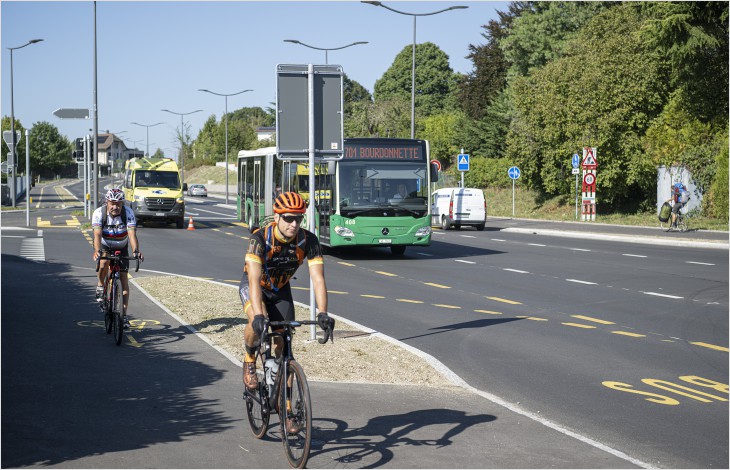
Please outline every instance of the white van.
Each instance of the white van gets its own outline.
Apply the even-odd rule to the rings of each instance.
[[[469,225],[473,226],[480,231],[484,229],[487,215],[486,203],[482,189],[468,188],[442,188],[432,193],[432,225],[439,226],[445,230],[453,226],[458,229],[463,225]]]

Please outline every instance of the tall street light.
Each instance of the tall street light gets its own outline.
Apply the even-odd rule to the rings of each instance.
[[[228,163],[229,162],[228,155],[228,121],[227,114],[228,116],[227,105],[227,99],[229,96],[233,96],[241,94],[245,92],[254,91],[250,89],[234,93],[228,94],[224,94],[218,93],[205,89],[199,89],[199,91],[205,92],[219,96],[223,96],[225,99],[225,159],[226,166],[225,179],[225,200],[227,205],[229,202],[229,191],[228,184],[229,186]]]
[[[393,12],[414,17],[413,18],[413,33],[412,56],[412,77],[411,122],[411,139],[415,138],[415,61],[416,39],[416,20],[418,16],[430,16],[452,10],[469,8],[467,6],[454,6],[428,13],[410,13],[397,10],[387,6],[378,1],[361,1],[364,3],[382,7]]]
[[[184,116],[203,111],[200,109],[193,111],[185,113],[181,113],[164,109],[160,111],[166,112],[180,116],[181,120],[181,132],[180,136],[181,146],[180,152],[181,166],[181,185],[184,184],[184,125],[183,118]]]
[[[312,49],[321,50],[325,50],[325,64],[328,64],[328,51],[346,49],[344,48],[350,47],[356,45],[364,44],[368,44],[368,41],[362,41],[354,42],[350,44],[344,46],[333,48],[322,48],[314,46],[309,45],[297,40],[293,39],[287,39],[283,42],[287,42],[301,45]]]
[[[148,125],[135,122],[131,122],[131,124],[132,124],[147,128],[147,150],[146,154],[149,158],[149,127],[153,127],[164,123],[160,122],[153,124]]]
[[[13,156],[13,166],[9,165],[11,170],[12,183],[10,186],[12,194],[12,206],[15,207],[16,201],[15,167],[17,164],[15,156],[17,155],[16,146],[17,145],[15,128],[14,123],[14,107],[13,84],[13,50],[20,49],[29,45],[43,41],[43,39],[34,39],[21,46],[15,47],[9,47],[10,53],[10,76],[11,98],[11,130],[12,138],[11,136],[12,147],[11,152]],[[28,204],[30,200],[28,196],[30,188],[26,188],[26,200]]]

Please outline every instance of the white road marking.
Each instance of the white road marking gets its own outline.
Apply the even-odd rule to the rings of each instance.
[[[588,252],[593,251],[589,249],[575,248],[570,248],[571,250],[576,251]]]
[[[671,295],[653,292],[650,292],[640,291],[641,293],[649,295],[662,297],[676,299],[682,299],[685,297]]]
[[[589,285],[597,285],[597,283],[593,282],[585,281],[574,279],[566,279],[566,281],[571,282]]]
[[[419,255],[430,257],[432,257],[435,255],[428,253],[417,252],[418,256]]]
[[[501,239],[496,239],[493,238],[490,240],[495,241],[504,242],[507,240]]]
[[[508,268],[503,268],[503,270],[512,272],[528,274],[530,273],[527,271],[520,270]]]
[[[44,242],[43,238],[26,238],[21,242],[20,251],[20,256],[29,259],[37,261],[46,261],[45,257]]]
[[[713,263],[698,262],[690,261],[686,261],[686,263],[691,264],[705,265],[710,266],[715,266],[715,264]]]
[[[454,261],[467,264],[476,264],[476,262],[464,260],[459,259],[455,259]]]
[[[531,246],[545,247],[547,245],[542,244],[530,243],[527,244]]]
[[[475,236],[467,235],[460,235],[461,237],[468,238],[476,238]]]
[[[622,256],[633,257],[643,258],[647,258],[648,257],[644,255],[626,254],[622,254]]]

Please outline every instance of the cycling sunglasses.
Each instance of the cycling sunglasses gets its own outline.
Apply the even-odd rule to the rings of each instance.
[[[287,223],[292,223],[295,221],[300,224],[303,221],[304,215],[281,215],[280,217]]]

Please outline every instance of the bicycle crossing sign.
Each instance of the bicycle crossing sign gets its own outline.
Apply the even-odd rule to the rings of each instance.
[[[457,167],[458,171],[469,171],[470,164],[469,161],[469,154],[459,154],[457,157]]]

